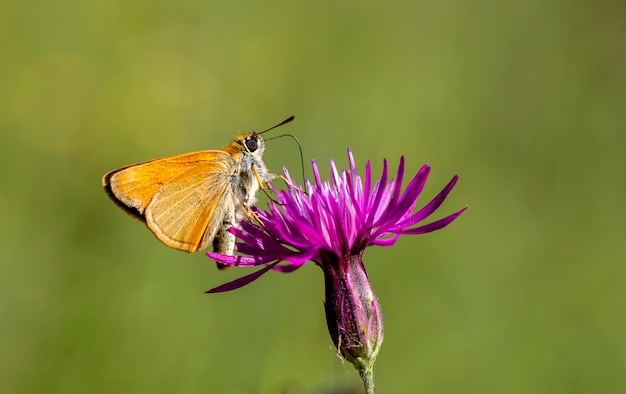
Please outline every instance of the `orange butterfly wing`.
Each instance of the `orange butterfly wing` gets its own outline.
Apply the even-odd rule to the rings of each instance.
[[[194,152],[150,161],[116,170],[105,175],[103,179],[104,188],[112,199],[129,214],[145,222],[158,239],[170,247],[189,252],[204,249],[213,238],[226,212],[234,209],[232,194],[230,172],[236,163],[232,156],[222,151],[213,150]]]

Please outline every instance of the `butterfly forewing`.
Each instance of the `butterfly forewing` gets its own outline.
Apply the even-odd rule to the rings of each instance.
[[[110,197],[130,214],[134,216],[142,216],[145,209],[162,185],[192,168],[199,163],[222,160],[231,161],[232,159],[229,155],[221,151],[198,151],[175,156],[157,159],[134,165],[127,166],[107,173],[103,178],[103,186]]]
[[[230,167],[218,162],[211,161],[200,163],[177,177],[172,179],[163,185],[154,196],[145,211],[146,224],[162,242],[171,247],[189,252],[193,252],[205,248],[215,235],[227,211],[235,209],[232,200],[232,191],[228,172]]]
[[[191,252],[204,248],[212,238],[221,222],[222,217],[227,209],[234,209],[232,202],[229,170],[233,168],[234,161],[231,155],[221,151],[214,150],[195,152],[153,160],[113,171],[103,176],[103,185],[110,198],[131,215],[145,222],[155,235],[168,246],[184,251]]]

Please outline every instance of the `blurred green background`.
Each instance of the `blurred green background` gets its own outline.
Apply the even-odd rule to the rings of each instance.
[[[461,179],[437,217],[469,204],[470,208],[455,224],[435,234],[402,238],[394,248],[370,248],[365,255],[368,272],[385,312],[386,336],[375,370],[378,393],[618,393],[626,391],[626,257],[623,196],[626,192],[626,5],[618,1],[447,1],[361,2],[63,1],[4,2],[0,19],[1,234],[0,239],[0,393],[326,393],[361,385],[356,370],[338,359],[324,324],[322,271],[311,264],[290,275],[270,273],[252,285],[231,293],[206,296],[203,291],[249,272],[243,269],[221,272],[201,253],[190,255],[165,248],[141,225],[116,208],[101,189],[101,175],[114,168],[162,156],[223,146],[239,131],[262,130],[293,114],[297,120],[275,133],[293,132],[303,143],[307,176],[314,158],[326,174],[330,157],[345,168],[347,147],[352,148],[361,169],[370,158],[378,172],[384,157],[395,167],[403,154],[413,175],[425,161],[433,167],[422,201],[433,197],[456,172]],[[267,144],[266,163],[276,173],[286,165],[296,177],[301,163],[294,142],[282,139]]]

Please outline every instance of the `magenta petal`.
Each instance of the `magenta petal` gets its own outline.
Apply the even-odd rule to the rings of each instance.
[[[434,197],[427,205],[422,208],[416,213],[410,217],[393,227],[399,229],[408,227],[413,225],[430,216],[433,212],[439,208],[455,185],[458,179],[458,175],[455,175],[452,179],[437,196]]]
[[[431,223],[411,229],[398,231],[399,234],[412,234],[414,235],[419,234],[423,234],[438,230],[445,227],[453,221],[462,213],[467,209],[467,206],[453,214],[441,219]]]
[[[365,171],[365,181],[364,192],[365,196],[364,201],[364,207],[365,207],[369,206],[369,202],[371,197],[371,184],[372,186],[371,177],[371,165],[369,159],[366,164]]]
[[[410,213],[415,206],[428,178],[430,172],[430,168],[428,164],[424,164],[420,169],[414,178],[410,181],[402,195],[399,202],[398,209],[405,213]]]
[[[405,161],[404,156],[401,156],[400,162],[398,168],[397,174],[393,189],[394,189],[394,193],[392,199],[392,204],[395,204],[398,200],[400,196],[400,191],[402,187],[402,183],[404,175]]]
[[[309,250],[304,252],[289,254],[285,254],[280,256],[281,259],[289,262],[295,265],[302,265],[312,259],[316,254],[317,250]]]
[[[204,292],[208,294],[211,293],[216,293],[225,292],[237,289],[247,285],[251,283],[257,279],[265,273],[270,270],[280,262],[276,261],[253,273],[219,286]]]
[[[316,186],[317,185],[320,185],[322,182],[320,176],[319,171],[316,164],[315,160],[313,160],[312,163],[313,172]]]
[[[273,270],[278,272],[285,273],[290,273],[295,271],[303,266],[303,264],[298,265],[294,264],[289,264],[291,265],[278,265],[273,268]]]
[[[385,193],[387,183],[388,169],[388,163],[386,159],[383,162],[383,170],[382,175],[380,180],[376,182],[373,190],[373,194],[374,194],[372,203],[369,209],[370,211],[366,220],[366,226],[371,227],[374,222],[379,205],[382,198]]]
[[[380,246],[387,247],[391,246],[396,242],[399,237],[399,234],[395,234],[393,237],[380,239],[380,238],[374,240],[369,244]]]
[[[275,259],[270,256],[238,256],[224,255],[219,253],[211,252],[206,252],[206,255],[210,258],[222,264],[230,266],[247,267],[257,266],[268,262]]]

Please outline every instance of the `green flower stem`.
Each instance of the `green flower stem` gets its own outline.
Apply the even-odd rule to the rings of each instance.
[[[368,394],[374,394],[374,382],[373,365],[367,367],[363,366],[363,367],[359,369],[359,373],[363,382],[365,389],[365,393]]]

